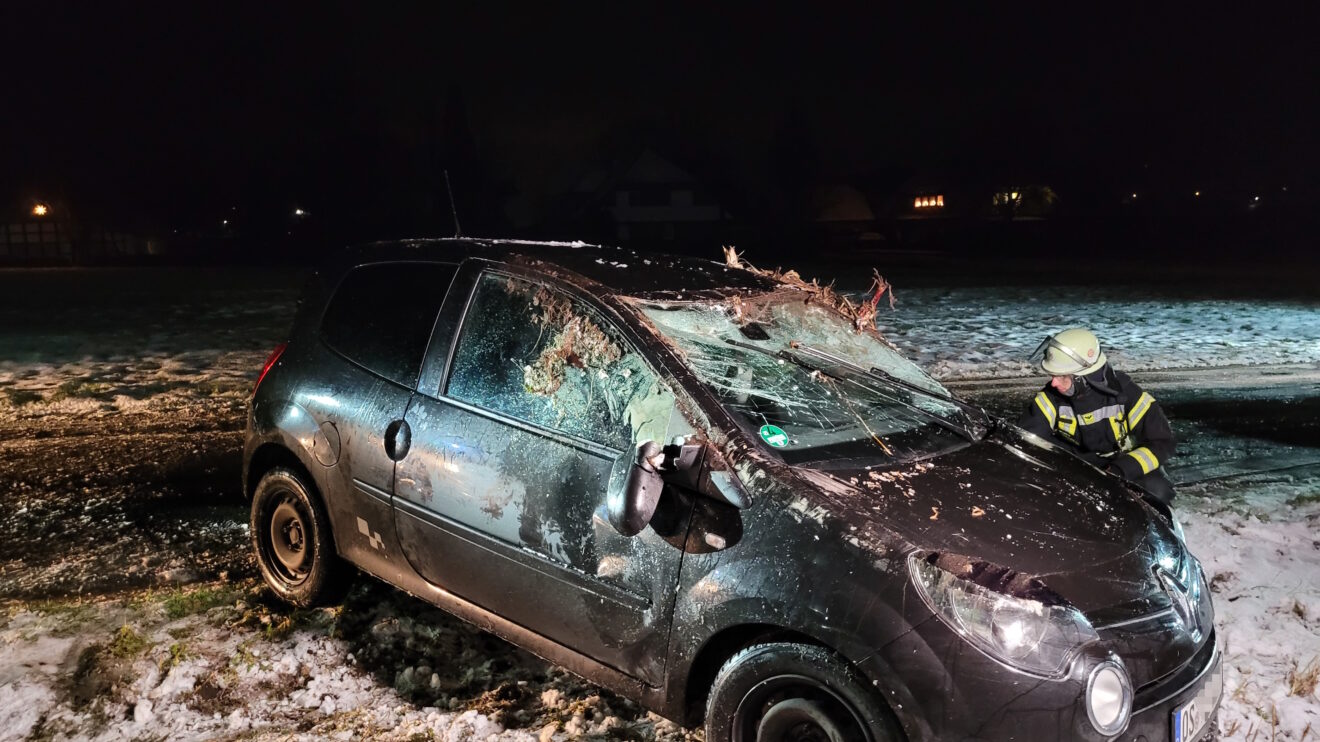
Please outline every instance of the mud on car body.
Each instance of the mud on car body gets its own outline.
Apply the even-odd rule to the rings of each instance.
[[[707,739],[1099,739],[1190,740],[1212,735],[1221,686],[1213,611],[1205,579],[1173,519],[1111,476],[949,395],[825,290],[772,274],[714,263],[575,244],[433,239],[352,249],[309,281],[289,340],[268,361],[250,403],[243,483],[252,500],[251,532],[261,571],[273,590],[296,605],[334,600],[354,566],[686,725],[705,724]]]

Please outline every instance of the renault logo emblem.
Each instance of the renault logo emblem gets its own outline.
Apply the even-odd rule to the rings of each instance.
[[[1195,634],[1200,635],[1199,614],[1191,601],[1189,586],[1185,585],[1171,573],[1159,567],[1157,574],[1164,589],[1170,600],[1176,614],[1184,626]]]

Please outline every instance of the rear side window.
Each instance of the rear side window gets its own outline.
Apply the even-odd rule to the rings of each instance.
[[[456,270],[454,265],[423,263],[387,263],[356,268],[344,278],[327,307],[322,320],[321,335],[328,345],[351,360],[386,378],[406,386],[412,386],[415,382],[436,317]]]

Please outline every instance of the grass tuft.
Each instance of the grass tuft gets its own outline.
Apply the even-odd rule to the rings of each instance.
[[[48,399],[49,403],[67,399],[79,399],[83,398],[98,399],[104,399],[114,389],[111,385],[98,382],[91,382],[80,379],[72,379],[61,382]]]
[[[160,662],[159,668],[163,672],[167,672],[178,665],[189,657],[186,644],[179,642],[174,642],[169,646],[167,655]]]
[[[1292,507],[1299,507],[1305,505],[1316,503],[1320,503],[1320,492],[1316,492],[1295,496],[1287,500],[1286,504]]]
[[[43,399],[41,393],[33,390],[5,388],[1,390],[8,399],[11,406],[18,407],[39,402]]]
[[[108,649],[111,655],[118,658],[126,658],[134,656],[147,647],[148,643],[146,639],[125,623],[117,632]]]
[[[163,604],[167,617],[173,621],[186,616],[205,612],[217,606],[232,604],[242,596],[241,591],[226,587],[203,587],[191,590],[179,590],[166,597]]]
[[[1320,658],[1313,658],[1309,664],[1304,668],[1299,669],[1297,662],[1294,660],[1287,676],[1287,681],[1290,696],[1309,697],[1316,692],[1317,685],[1320,681]]]

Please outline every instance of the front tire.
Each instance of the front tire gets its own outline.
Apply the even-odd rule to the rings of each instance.
[[[708,742],[765,742],[797,740],[816,742],[890,742],[904,739],[890,712],[848,664],[832,652],[818,646],[789,643],[770,643],[751,646],[730,657],[716,677],[707,703],[705,729]]]
[[[336,553],[328,514],[309,484],[293,470],[277,468],[263,475],[253,495],[250,517],[250,532],[258,566],[265,581],[280,598],[294,606],[305,607],[334,603],[342,599],[347,587],[347,567]]]

